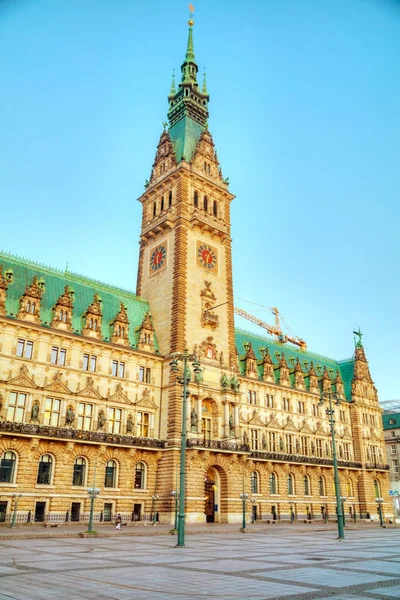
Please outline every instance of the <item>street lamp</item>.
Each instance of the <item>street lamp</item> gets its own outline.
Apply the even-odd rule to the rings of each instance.
[[[343,522],[343,526],[345,526],[345,515],[344,504],[347,499],[347,497],[340,497],[342,512]]]
[[[242,526],[241,531],[244,532],[246,531],[246,503],[249,495],[248,494],[243,492],[239,496],[242,502]]]
[[[384,525],[383,516],[382,505],[384,501],[384,499],[380,497],[374,499],[378,506],[378,512],[380,520],[380,526],[384,528],[387,527]]]
[[[153,502],[152,506],[153,518],[153,526],[155,526],[157,521],[156,505],[159,497],[160,496],[154,495],[152,497],[152,502]]]
[[[90,511],[88,528],[87,532],[90,533],[94,533],[93,528],[93,519],[94,503],[96,496],[100,494],[100,490],[101,489],[92,487],[93,488],[88,488],[87,491],[90,497]]]
[[[294,504],[294,502],[292,501],[289,502],[290,506],[290,522],[293,523],[295,519]]]
[[[188,363],[193,363],[193,369],[196,374],[201,372],[202,370],[199,362],[194,354],[189,354],[187,350],[182,353],[173,353],[173,359],[170,363],[171,373],[179,373],[180,369],[178,363],[182,361],[183,365],[182,377],[177,378],[178,383],[183,384],[182,421],[181,445],[180,456],[180,477],[179,500],[178,528],[177,547],[184,547],[185,543],[185,486],[186,446],[186,426],[187,398],[189,394],[187,387],[191,379],[190,371]]]
[[[334,470],[334,481],[336,501],[336,505],[338,524],[338,539],[344,539],[344,524],[341,500],[340,495],[340,487],[336,452],[335,435],[334,426],[335,422],[334,418],[334,410],[332,406],[332,399],[336,405],[340,404],[342,400],[340,396],[336,392],[330,391],[321,391],[320,395],[319,406],[323,406],[327,398],[328,402],[328,407],[326,410],[330,426],[332,441],[333,464]]]
[[[11,528],[15,527],[16,525],[16,520],[18,503],[19,499],[22,495],[22,493],[13,493],[14,501],[14,507],[11,524]]]
[[[178,515],[178,495],[176,491],[172,489],[171,494],[174,504],[175,515],[174,526],[174,530],[177,531],[178,525],[177,527]]]

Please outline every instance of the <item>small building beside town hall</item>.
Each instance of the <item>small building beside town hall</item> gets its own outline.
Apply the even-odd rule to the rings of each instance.
[[[230,208],[233,196],[224,177],[207,124],[209,97],[205,81],[199,86],[193,46],[193,29],[190,21],[188,44],[179,85],[173,82],[169,97],[168,122],[160,138],[151,174],[141,198],[142,216],[136,293],[6,254],[0,253],[0,522],[9,522],[17,503],[17,522],[87,521],[90,502],[88,487],[100,489],[95,502],[95,520],[111,521],[119,513],[124,521],[141,520],[155,513],[161,522],[173,524],[179,469],[182,422],[182,384],[169,365],[175,353],[187,351],[199,359],[202,371],[191,374],[188,391],[186,470],[186,522],[240,522],[242,514],[241,492],[249,494],[248,509],[254,519],[315,519],[336,518],[331,435],[325,408],[318,405],[321,392],[333,391],[344,400],[335,410],[337,452],[341,492],[347,517],[368,518],[377,512],[375,499],[382,496],[385,515],[391,509],[380,405],[359,333],[352,358],[340,362],[308,351],[304,343],[296,345],[281,337],[253,334],[235,328],[233,295]]]

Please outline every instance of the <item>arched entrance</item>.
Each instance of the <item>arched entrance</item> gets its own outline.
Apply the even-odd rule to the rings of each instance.
[[[209,468],[204,479],[204,495],[205,501],[204,506],[204,510],[206,518],[206,522],[211,523],[220,521],[220,478],[217,470],[213,468]]]

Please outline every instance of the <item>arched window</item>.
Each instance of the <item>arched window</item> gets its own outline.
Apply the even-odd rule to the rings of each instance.
[[[259,492],[259,475],[257,471],[253,471],[251,474],[251,492],[254,494],[258,494]]]
[[[349,478],[346,483],[346,493],[348,497],[352,497],[353,495],[353,487],[351,479]]]
[[[135,471],[135,481],[134,485],[135,489],[145,489],[145,465],[143,462],[139,462],[136,464]]]
[[[214,199],[213,204],[213,214],[216,218],[218,215],[218,206],[216,201]]]
[[[198,207],[198,192],[196,191],[194,191],[194,206],[197,207]]]
[[[77,457],[74,464],[72,486],[84,486],[86,478],[86,459],[82,457]]]
[[[15,453],[11,451],[7,451],[2,455],[0,465],[0,483],[14,483],[15,469],[16,461],[16,457]]]
[[[273,471],[270,476],[270,493],[273,494],[277,494],[278,492],[278,484],[276,475]]]
[[[113,460],[109,460],[106,465],[105,472],[105,480],[104,487],[109,488],[115,488],[116,486],[117,474],[117,469],[116,462]]]
[[[203,207],[205,212],[208,212],[208,200],[207,196],[204,196],[203,201]]]
[[[288,494],[290,495],[294,495],[295,493],[294,479],[293,474],[289,473],[288,476],[287,480],[288,486]]]
[[[161,201],[161,208],[160,206],[161,213],[164,209],[164,196],[162,196]]]
[[[305,475],[304,478],[304,493],[306,496],[310,496],[311,494],[311,490],[310,479],[308,475]]]
[[[375,479],[374,482],[375,497],[379,498],[380,496],[380,486],[379,481]]]
[[[168,202],[169,208],[172,204],[172,191],[170,191],[169,194],[169,198]]]
[[[323,476],[320,476],[319,479],[319,492],[320,496],[325,496],[326,494],[325,489],[325,480]]]
[[[48,454],[45,454],[41,456],[38,467],[37,484],[42,485],[51,485],[53,460],[52,456]]]

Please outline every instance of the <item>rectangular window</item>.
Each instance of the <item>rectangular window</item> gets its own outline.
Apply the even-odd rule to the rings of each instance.
[[[363,413],[363,422],[366,426],[368,423],[368,415],[365,413]]]
[[[44,423],[45,425],[57,427],[59,424],[60,412],[61,400],[52,398],[46,398],[45,406],[44,419]]]
[[[250,429],[251,441],[251,450],[256,451],[258,450],[259,437],[259,433],[257,429]]]
[[[350,448],[348,443],[344,443],[343,446],[344,460],[350,461]]]
[[[125,363],[121,361],[113,360],[112,363],[112,376],[122,378],[124,378],[125,374]]]
[[[86,352],[83,356],[83,367],[82,365],[83,370],[88,371],[94,372],[96,371],[97,363],[97,358],[95,355],[91,355],[87,353]]]
[[[202,421],[202,434],[205,440],[211,440],[211,418],[203,418]]]
[[[248,390],[248,400],[249,404],[253,404],[253,405],[257,404],[257,392],[255,391]]]
[[[322,457],[323,455],[323,451],[322,440],[320,439],[316,439],[316,453],[317,457]]]
[[[275,407],[274,406],[274,396],[270,394],[266,394],[266,407],[271,408]]]
[[[78,408],[78,429],[85,430],[90,430],[92,425],[93,405],[85,403],[79,403]]]
[[[139,369],[139,381],[142,382],[151,383],[151,368],[142,366],[140,366]]]
[[[65,366],[66,356],[66,349],[54,346],[52,347],[51,356],[51,363],[56,365]]]
[[[111,433],[119,434],[121,431],[121,421],[122,411],[121,409],[113,408],[108,408],[108,432]]]
[[[313,416],[315,417],[319,417],[320,415],[320,406],[318,404],[314,404],[312,405],[313,409]]]
[[[26,403],[26,399],[27,395],[23,393],[11,392],[10,394],[8,407],[6,419],[9,421],[21,422],[24,420],[24,416]]]
[[[150,417],[149,413],[139,412],[137,414],[137,435],[140,437],[149,437],[149,425]]]
[[[395,454],[393,455],[397,454],[397,450],[396,445],[391,445],[391,454]]]
[[[303,401],[298,401],[298,413],[301,414],[305,414],[305,402]]]
[[[276,436],[275,432],[268,432],[268,436],[269,450],[272,452],[276,452]]]
[[[370,418],[370,423],[372,426],[376,426],[376,424],[375,415],[372,415],[371,413]]]
[[[398,460],[393,460],[392,462],[393,472],[398,473],[399,471]]]
[[[282,398],[282,409],[286,411],[290,411],[290,404],[289,399],[285,398]]]
[[[33,354],[33,343],[32,341],[28,341],[24,339],[18,339],[16,355],[17,357],[21,357],[29,359],[31,359]]]
[[[301,449],[302,453],[304,456],[308,456],[309,451],[308,450],[308,438],[304,436],[302,436],[301,439]]]
[[[290,434],[285,434],[285,439],[286,453],[291,454],[293,453],[293,436]]]

